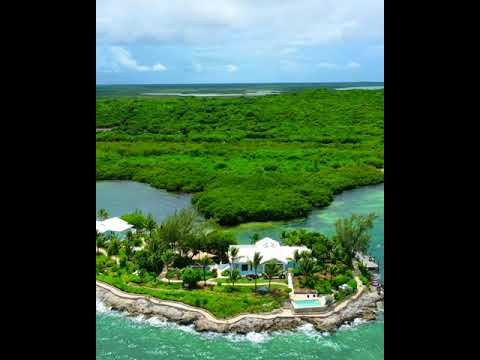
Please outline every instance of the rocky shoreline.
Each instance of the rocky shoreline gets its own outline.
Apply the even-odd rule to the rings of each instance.
[[[148,318],[153,317],[165,321],[174,322],[181,325],[193,325],[195,329],[200,332],[234,333],[245,334],[252,332],[266,332],[284,330],[291,330],[308,323],[313,325],[316,330],[323,332],[333,332],[342,325],[353,321],[358,318],[368,321],[376,319],[379,307],[383,305],[383,291],[364,291],[355,299],[342,308],[325,315],[293,315],[288,312],[280,310],[267,314],[253,314],[243,315],[230,319],[217,319],[200,309],[183,304],[152,299],[139,295],[133,295],[124,293],[107,285],[97,283],[96,290],[97,299],[111,309],[127,313],[131,315],[143,315]]]

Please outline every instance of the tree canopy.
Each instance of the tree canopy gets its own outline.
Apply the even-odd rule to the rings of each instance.
[[[215,218],[220,224],[231,225],[249,221],[281,220],[304,216],[314,207],[327,206],[337,192],[383,181],[384,145],[384,90],[364,90],[340,91],[318,89],[280,95],[250,98],[161,98],[137,97],[97,98],[96,128],[112,128],[96,134],[96,180],[131,180],[149,183],[155,187],[169,190],[195,193],[192,203],[206,218]]]

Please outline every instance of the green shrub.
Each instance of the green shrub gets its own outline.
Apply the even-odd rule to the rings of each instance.
[[[222,272],[222,276],[229,277],[230,275],[230,271],[231,270],[227,269]]]
[[[116,239],[112,239],[108,242],[107,251],[108,255],[111,256],[118,255],[118,254],[120,250],[120,241]]]
[[[124,256],[120,256],[119,261],[119,267],[121,268],[125,268],[127,266],[127,262],[128,260],[127,256],[123,255]]]
[[[181,279],[181,272],[177,269],[169,269],[168,273],[166,274],[166,278],[169,279]]]
[[[337,292],[336,292],[334,296],[336,301],[339,302],[346,298],[349,294],[348,292],[343,291],[339,291]]]
[[[359,278],[362,281],[363,285],[367,285],[366,286],[370,285],[370,280],[366,277],[364,275],[360,275]]]
[[[155,281],[157,277],[154,273],[146,272],[143,275],[143,282],[147,283],[154,282],[156,282]]]
[[[140,210],[136,210],[132,213],[124,215],[120,217],[125,221],[134,226],[137,230],[144,229],[147,225],[147,224],[153,220],[153,218],[151,215],[145,216]],[[154,220],[153,223],[155,223]]]
[[[195,288],[197,284],[202,278],[202,274],[200,271],[188,268],[187,268],[182,271],[182,278],[184,285],[191,289]]]
[[[130,275],[129,276],[130,283],[131,282],[138,284],[142,283],[142,279],[139,275],[135,275],[132,274]]]
[[[302,274],[300,270],[300,269],[297,268],[293,270],[293,276],[301,276]]]
[[[321,280],[319,281],[318,281],[315,287],[315,290],[320,294],[331,294],[332,290],[330,281],[326,280]]]
[[[299,281],[301,286],[305,288],[314,289],[316,285],[317,279],[315,276],[308,276],[305,278],[306,277],[301,277],[300,281]]]
[[[351,277],[341,274],[342,275],[337,275],[334,280],[334,284],[337,288],[342,285],[348,282],[351,278]]]
[[[357,283],[356,283],[355,279],[352,279],[348,281],[347,284],[350,288],[352,288],[353,291],[356,291],[357,287]]]

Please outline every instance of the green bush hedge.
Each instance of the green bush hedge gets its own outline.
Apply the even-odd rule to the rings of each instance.
[[[334,284],[337,288],[342,285],[348,283],[351,279],[352,278],[346,275],[343,274],[341,275],[336,276],[334,280]]]

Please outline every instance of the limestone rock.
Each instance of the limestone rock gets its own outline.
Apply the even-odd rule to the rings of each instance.
[[[97,286],[96,291],[97,298],[106,305],[114,310],[125,312],[131,315],[143,315],[147,317],[155,317],[162,320],[174,322],[183,325],[193,324],[196,330],[202,332],[209,331],[221,333],[230,332],[244,334],[251,332],[267,332],[294,329],[306,323],[312,324],[316,330],[323,332],[333,332],[343,324],[351,322],[357,318],[361,318],[368,321],[375,319],[380,304],[383,304],[383,294],[376,291],[368,291],[363,293],[355,300],[342,309],[326,317],[279,317],[272,319],[263,319],[255,316],[245,317],[233,323],[220,321],[213,321],[200,312],[186,309],[181,309],[168,305],[155,303],[146,298],[140,296],[132,299],[115,295],[107,289]],[[281,309],[271,313],[279,314]]]

